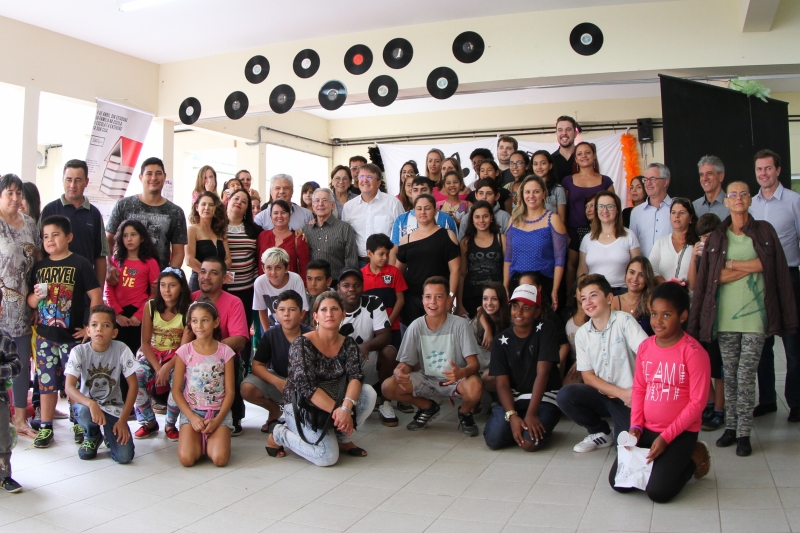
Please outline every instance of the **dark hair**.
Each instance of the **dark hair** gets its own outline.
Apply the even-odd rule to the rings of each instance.
[[[244,188],[243,184],[239,178],[235,177],[228,180],[223,183],[223,190],[228,189],[231,183],[236,182],[238,182],[241,188],[240,190],[243,190]]]
[[[712,213],[706,213],[700,217],[697,221],[695,229],[698,236],[704,235],[713,232],[721,224],[721,220],[716,214]]]
[[[307,209],[311,209],[311,205],[306,205],[302,197],[305,193],[310,191],[312,192],[320,188],[320,184],[314,181],[310,181],[304,183],[301,188],[301,199],[300,206]]]
[[[692,202],[685,198],[674,197],[670,212],[673,206],[677,204],[684,207],[690,215],[690,221],[686,236],[686,245],[693,245],[697,243],[699,239],[696,229],[697,217]]]
[[[227,228],[228,222],[226,208],[219,198],[215,193],[207,191],[202,191],[197,197],[192,205],[191,213],[188,220],[192,224],[197,224],[200,220],[198,209],[199,202],[204,198],[211,198],[214,204],[214,210],[210,225],[210,229],[218,238],[223,239],[227,234]]]
[[[412,180],[412,185],[426,185],[432,190],[435,185],[435,182],[426,176],[416,175]]]
[[[169,270],[163,270],[159,275],[156,284],[156,288],[152,299],[150,305],[154,307],[154,310],[161,314],[167,311],[167,305],[160,292],[160,281],[166,277],[173,277],[179,281],[180,291],[175,307],[176,313],[186,316],[191,300],[191,291],[188,285],[185,274],[179,269],[172,268]]]
[[[535,157],[540,155],[545,157],[550,165],[550,170],[544,178],[548,191],[552,194],[554,188],[561,183],[560,182],[559,178],[552,154],[546,150],[538,150],[531,155],[531,167]]]
[[[277,308],[277,305],[284,301],[290,300],[297,304],[302,311],[303,303],[303,298],[295,291],[290,289],[282,292],[277,296],[274,302],[275,308]]]
[[[414,209],[420,200],[425,200],[429,202],[433,205],[434,209],[436,208],[436,201],[433,195],[429,194],[422,194],[415,198],[413,205]]]
[[[759,159],[763,158],[772,157],[775,168],[781,168],[781,159],[780,155],[773,151],[769,149],[764,149],[757,152],[754,156],[754,163]]]
[[[120,224],[115,235],[115,243],[113,253],[114,258],[121,268],[128,254],[123,242],[123,235],[126,228],[130,226],[139,234],[142,240],[138,252],[138,259],[144,263],[151,258],[159,260],[158,251],[144,224],[138,220],[128,219]]]
[[[588,195],[584,198],[584,208],[591,203],[596,203],[596,199],[600,194],[600,192],[595,192]],[[596,204],[595,206],[595,213],[596,211]],[[603,192],[608,192],[606,191],[600,191]]]
[[[334,167],[330,175],[330,187],[333,191],[334,188],[333,183],[333,178],[337,172],[344,170],[346,172],[348,179],[350,179],[352,185],[353,180],[352,175],[350,168],[344,165],[338,165]]]
[[[625,268],[625,277],[627,277],[627,272],[633,263],[640,263],[645,283],[644,288],[640,296],[636,310],[639,317],[646,316],[650,313],[649,304],[649,297],[656,285],[654,272],[651,263],[647,257],[639,255],[633,258],[629,261]]]
[[[514,138],[510,136],[506,135],[502,135],[498,137],[498,146],[500,142],[505,142],[512,143],[514,150],[518,150],[518,141]]]
[[[107,305],[103,304],[99,304],[91,307],[89,313],[89,317],[91,321],[91,315],[98,314],[106,314],[110,317],[113,329],[117,329],[116,317],[116,313],[114,309]]]
[[[242,173],[246,173],[250,174],[252,180],[252,174],[249,170],[245,169],[243,169],[238,171],[237,171],[235,175],[235,179],[240,179],[241,182],[240,174],[241,175]]]
[[[378,233],[369,236],[366,241],[366,249],[370,252],[376,253],[379,248],[384,248],[391,251],[394,245],[390,238],[386,235],[382,233]]]
[[[600,290],[607,296],[612,293],[612,289],[606,278],[600,274],[588,274],[580,279],[578,285],[578,289],[582,291],[585,288],[591,285],[597,285]]]
[[[490,187],[495,195],[499,192],[499,185],[495,179],[489,178],[482,178],[473,183],[473,189],[476,193],[480,189],[484,187]]]
[[[563,115],[558,117],[555,124],[557,125],[559,122],[566,121],[571,123],[576,132],[580,132],[581,130],[580,126],[579,125],[575,119],[570,116]]]
[[[42,230],[45,226],[54,225],[64,232],[67,235],[72,233],[72,225],[70,220],[68,217],[61,215],[52,215],[45,218],[42,222],[41,226]]]
[[[283,200],[279,199],[271,201],[270,212],[270,218],[271,220],[274,208],[276,205],[280,207],[291,216],[292,210],[290,204]]]
[[[566,317],[574,317],[575,313],[580,309],[582,309],[581,303],[579,297],[575,295],[579,289],[579,282],[583,279],[584,275],[575,280],[572,286],[572,290],[567,296],[567,302],[565,308],[564,313]]]
[[[667,281],[658,286],[653,293],[650,299],[651,307],[655,300],[659,299],[663,299],[670,303],[677,309],[679,314],[689,311],[691,302],[688,289],[679,283]]]
[[[4,175],[0,179],[0,192],[5,190],[14,186],[21,192],[24,194],[24,188],[22,180],[18,176],[14,174],[9,173]]]
[[[405,189],[405,185],[408,180],[412,180],[419,175],[418,166],[414,160],[409,160],[401,165],[400,170],[399,180],[400,189],[398,197],[406,211],[411,209],[411,203]],[[411,165],[411,166],[415,175],[403,178],[403,169],[406,165]]]
[[[500,171],[498,164],[495,161],[491,159],[487,159],[487,160],[482,161],[479,167],[478,166],[478,171],[480,171],[480,167],[484,165],[485,164],[491,165],[497,173],[498,172]]]
[[[465,186],[464,178],[461,171],[454,171],[452,170],[447,172],[443,175],[441,180],[439,184],[441,186],[437,188],[441,191],[442,187],[443,188],[448,177],[452,176],[456,176],[458,179],[462,190]]]
[[[481,298],[487,289],[494,290],[498,298],[498,312],[493,315],[486,313],[481,303],[475,315],[476,325],[476,337],[482,340],[485,331],[482,323],[480,319],[481,316],[486,316],[492,329],[489,333],[493,337],[510,326],[510,309],[508,303],[508,295],[502,282],[488,282],[482,287],[481,294]]]
[[[322,259],[313,259],[307,264],[306,271],[311,270],[321,270],[324,272],[326,279],[331,277],[331,267],[330,263],[326,260]]]
[[[349,158],[348,163],[352,163],[354,161],[359,161],[364,162],[362,163],[367,165],[368,161],[364,156],[358,155],[356,155]]]
[[[65,173],[68,168],[78,169],[82,169],[84,172],[84,177],[88,179],[88,166],[86,162],[82,160],[75,159],[71,159],[64,164],[62,175]]]
[[[378,180],[382,182],[383,178],[383,174],[381,170],[377,165],[371,163],[363,164],[359,170],[364,170],[368,172],[377,176]]]
[[[525,164],[524,173],[522,174],[523,178],[528,175],[528,171],[531,165],[531,160],[530,156],[528,152],[523,150],[515,150],[509,157],[509,159],[515,155],[518,155],[522,157]]]
[[[477,228],[475,227],[473,217],[475,212],[479,209],[484,208],[488,210],[492,218],[492,221],[489,227],[489,232],[494,235],[500,234],[500,229],[495,218],[493,207],[487,201],[481,200],[475,203],[471,208],[468,215],[465,233],[463,239],[469,242],[477,235]]]
[[[191,314],[197,309],[204,309],[211,315],[213,320],[219,320],[219,312],[215,305],[206,297],[202,297],[191,304],[187,311],[186,322],[191,330]],[[219,324],[214,330],[212,336],[215,340],[220,341],[222,340],[221,326]]]
[[[249,192],[243,189],[235,192],[230,197],[228,205],[230,205],[230,200],[237,194],[245,194],[247,198],[247,207],[243,216],[243,222],[247,236],[251,238],[256,238],[262,229],[254,223],[254,219],[252,211],[252,198]],[[227,217],[227,210],[226,215]]]
[[[423,293],[425,287],[429,285],[441,285],[445,287],[445,291],[449,293],[449,281],[442,276],[431,276],[424,281],[423,286]]]
[[[594,157],[594,162],[592,166],[593,170],[598,173],[600,172],[599,167],[599,162],[597,157],[597,153],[596,144],[585,141],[581,141],[575,147],[576,152],[578,148],[583,145],[589,146],[593,153]],[[581,171],[576,159],[573,165],[573,173],[576,174]]]
[[[326,299],[334,299],[342,309],[344,313],[344,305],[340,295],[336,291],[332,290],[326,290],[318,295],[314,301],[312,307],[312,313],[317,313],[320,305]]]
[[[201,265],[206,262],[215,263],[219,264],[221,267],[222,275],[225,276],[228,270],[226,264],[224,260],[217,256],[211,256],[205,258],[201,263]]]
[[[477,148],[472,151],[469,157],[470,161],[476,157],[482,156],[486,160],[493,160],[494,156],[490,150],[485,148]]]
[[[23,182],[23,198],[28,204],[28,214],[37,224],[41,215],[41,200],[39,191],[36,185],[31,182]]]
[[[140,175],[143,175],[146,167],[152,165],[157,165],[161,168],[162,172],[165,172],[164,162],[159,158],[155,157],[151,157],[146,159],[141,165],[140,170]]]
[[[594,198],[595,202],[601,197],[611,197],[615,206],[615,222],[614,224],[615,238],[620,238],[626,235],[626,230],[623,224],[622,217],[622,206],[620,198],[613,192],[607,190],[596,192]],[[590,223],[591,228],[590,239],[593,240],[598,240],[602,231],[602,225],[595,203],[595,209],[596,211],[594,219]]]

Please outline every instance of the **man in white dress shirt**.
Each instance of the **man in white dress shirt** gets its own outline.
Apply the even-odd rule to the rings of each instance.
[[[664,236],[672,233],[670,214],[672,199],[667,193],[670,181],[670,171],[666,166],[660,163],[650,163],[646,169],[644,181],[646,191],[648,195],[648,200],[634,208],[631,213],[630,228],[636,235],[640,243],[641,255],[648,257],[655,241]]]

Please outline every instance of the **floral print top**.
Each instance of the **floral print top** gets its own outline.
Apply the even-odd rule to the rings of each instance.
[[[32,268],[36,260],[37,251],[42,247],[40,234],[33,219],[26,215],[22,215],[24,222],[22,228],[18,229],[11,226],[0,218],[0,288],[3,298],[2,303],[3,311],[0,315],[0,328],[6,331],[13,337],[20,337],[31,333],[31,310],[26,303],[27,296],[30,291],[29,280]]]
[[[320,382],[339,379],[346,373],[348,383],[353,380],[363,381],[364,376],[361,369],[362,361],[357,343],[350,336],[346,337],[336,357],[328,357],[321,353],[307,337],[301,335],[294,340],[289,351],[289,370],[286,385],[284,389],[284,398],[287,403],[292,403],[295,389],[310,401]]]

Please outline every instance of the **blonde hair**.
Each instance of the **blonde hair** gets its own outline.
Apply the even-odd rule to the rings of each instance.
[[[206,191],[205,186],[205,175],[206,171],[211,170],[214,176],[214,180],[215,186],[213,191],[216,195],[216,190],[218,185],[217,180],[217,174],[213,167],[209,165],[204,165],[199,169],[198,173],[195,187],[193,192],[200,193]]]
[[[272,265],[280,263],[287,267],[288,267],[290,260],[289,254],[284,249],[277,247],[273,247],[264,251],[261,257],[262,265]]]
[[[533,174],[531,174],[522,179],[517,191],[518,199],[517,204],[512,211],[511,220],[512,225],[517,226],[519,222],[523,221],[527,215],[528,209],[523,197],[524,187],[530,182],[534,181],[542,187],[545,199],[547,195],[547,188],[543,179]]]

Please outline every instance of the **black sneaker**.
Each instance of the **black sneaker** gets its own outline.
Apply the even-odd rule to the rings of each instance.
[[[713,416],[714,410],[714,406],[712,403],[711,405],[707,405],[704,409],[702,413],[702,423],[704,426],[706,422]]]
[[[790,410],[789,415],[787,420],[790,422],[795,423],[800,422],[800,407],[796,406],[795,407],[791,407]]]
[[[43,428],[39,430],[36,438],[34,439],[33,446],[36,448],[47,448],[52,444],[53,440],[53,430],[50,428]]]
[[[703,420],[702,425],[702,429],[708,431],[713,431],[718,429],[725,424],[724,413],[714,412],[713,416]]]
[[[458,413],[459,423],[458,428],[460,428],[463,434],[469,437],[474,437],[478,436],[479,432],[478,426],[474,421],[473,415],[471,412],[467,413],[463,413],[459,411]]]
[[[231,436],[233,437],[237,437],[241,435],[243,431],[243,429],[240,423],[236,423],[235,422],[233,431],[231,432]]]
[[[758,417],[763,416],[769,413],[777,412],[777,403],[766,403],[764,404],[759,404],[754,408],[753,413],[753,417]]]
[[[407,403],[401,402],[397,402],[397,410],[398,410],[403,413],[412,413],[415,411],[415,407],[412,405]]]
[[[433,420],[438,414],[440,410],[440,406],[433,400],[430,407],[426,409],[418,409],[412,421],[407,425],[407,429],[413,431],[421,430],[427,428],[429,422]]]
[[[736,443],[737,444],[736,431],[731,429],[726,429],[721,437],[717,438],[716,445],[718,447],[728,447]]]
[[[41,408],[36,406],[34,416],[31,418],[30,423],[31,428],[37,431],[40,429],[41,421]]]
[[[79,458],[83,460],[89,460],[94,459],[97,455],[97,449],[99,445],[101,439],[94,440],[90,438],[85,438],[78,451]]]
[[[752,447],[750,441],[750,436],[744,436],[736,438],[737,442],[736,455],[741,457],[745,457],[751,455],[752,451]]]
[[[0,478],[0,488],[4,489],[7,493],[17,493],[22,491],[22,486],[10,477],[6,477],[4,478]]]
[[[75,444],[80,444],[84,442],[85,437],[83,428],[78,424],[74,423],[72,427],[72,431],[74,435],[74,440]]]

